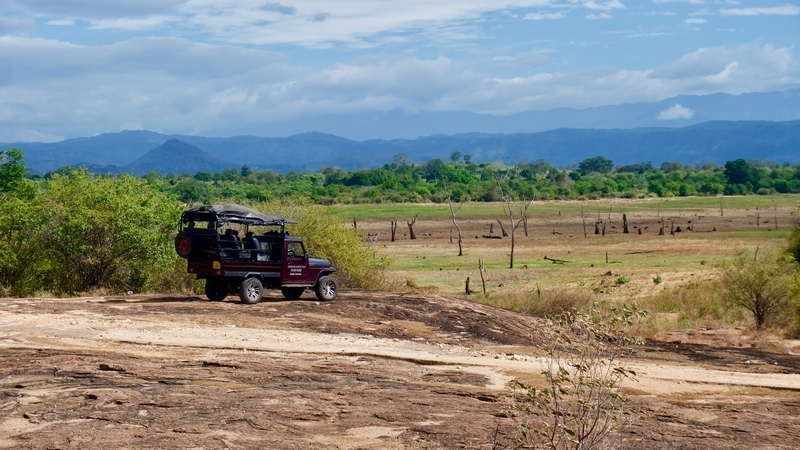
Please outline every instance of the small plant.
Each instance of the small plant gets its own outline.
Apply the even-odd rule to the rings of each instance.
[[[633,324],[647,314],[634,305],[612,310],[609,318],[601,318],[597,310],[585,315],[566,314],[556,320],[550,320],[538,329],[544,334],[540,348],[545,352],[545,367],[542,373],[546,381],[546,388],[540,389],[516,380],[512,382],[515,389],[512,415],[519,425],[519,445],[525,448],[575,449],[598,449],[610,435],[643,413],[629,407],[629,400],[618,390],[624,380],[635,380],[636,374],[619,360],[634,345],[640,345],[642,341],[629,336],[628,331]]]
[[[705,265],[707,264],[707,260],[703,259],[705,260],[701,260],[700,263],[701,265]]]
[[[623,285],[629,283],[630,281],[631,280],[627,277],[623,275],[621,275],[615,280],[615,284],[619,285]]]
[[[581,279],[577,281],[578,285],[578,286],[582,287],[585,286],[586,283],[584,279]]]
[[[655,285],[658,285],[662,283],[662,279],[660,275],[660,274],[653,278],[653,281]]]

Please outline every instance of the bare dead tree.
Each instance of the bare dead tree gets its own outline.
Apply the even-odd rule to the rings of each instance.
[[[446,194],[449,208],[450,209],[452,222],[455,227],[457,231],[459,253],[458,251],[458,256],[463,256],[462,243],[462,235],[460,227],[456,220],[456,216],[460,210],[463,205],[463,201],[459,204],[458,208],[454,209],[452,202],[450,193],[444,176],[442,176],[442,181],[445,193]],[[452,236],[451,238],[451,244],[452,242]]]
[[[723,197],[725,196],[720,196],[719,200],[720,202],[720,215],[721,217],[724,216],[723,201]]]
[[[372,251],[373,255],[373,259],[375,259],[376,255],[375,247],[377,243],[378,239],[378,237],[380,233],[376,233],[367,233],[367,238],[370,244]]]
[[[627,217],[625,213],[623,213],[623,234],[628,234],[629,232],[628,226]]]
[[[397,225],[398,225],[398,221],[394,220],[391,221],[391,242],[395,242]]]
[[[410,238],[411,240],[415,240],[416,236],[413,228],[415,224],[418,217],[419,213],[417,213],[411,222],[407,222],[408,228],[409,228]]]
[[[480,258],[479,261],[479,268],[482,285],[482,288],[484,296],[486,296],[486,284],[484,275],[485,269],[485,263],[484,258]]]
[[[523,205],[522,214],[522,221],[524,232],[525,237],[528,237],[528,210],[531,205],[533,201],[533,197],[531,200]],[[559,212],[559,217],[560,215],[560,210]]]
[[[773,197],[772,199],[774,214],[774,228],[776,232],[778,229],[777,209],[776,201]]]
[[[502,237],[508,237],[508,235],[500,219],[497,219],[497,221],[501,227],[501,231]],[[512,224],[513,226],[513,223]]]
[[[584,206],[585,205],[581,204],[581,215],[583,226],[583,233],[585,238],[587,238],[586,223],[584,211]]]
[[[515,236],[515,230],[523,221],[516,222],[514,217],[515,213],[515,208],[511,197],[502,190],[501,180],[497,180],[497,184],[499,192],[505,203],[504,207],[505,213],[509,221],[511,229],[510,232],[511,244],[509,268],[513,270],[514,264]],[[527,203],[528,206],[535,200],[535,194]],[[498,220],[501,226],[504,236],[507,236],[500,220]]]

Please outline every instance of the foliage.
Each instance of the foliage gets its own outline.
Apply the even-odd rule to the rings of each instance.
[[[598,156],[589,158],[579,163],[578,168],[582,175],[586,175],[594,172],[602,174],[610,172],[614,167],[613,162],[603,156]]]
[[[181,211],[181,206],[160,193],[152,191],[142,180],[127,176],[113,178],[92,176],[85,171],[76,171],[66,175],[56,175],[45,183],[42,214],[47,226],[42,238],[44,248],[52,264],[53,287],[56,292],[71,294],[97,288],[104,288],[116,291],[128,290],[143,291],[159,271],[170,268],[176,256],[172,244],[177,218]]]
[[[537,200],[562,199],[593,199],[605,197],[641,198],[648,196],[666,197],[703,195],[707,196],[760,193],[765,194],[800,192],[800,166],[782,165],[752,161],[736,160],[723,167],[707,164],[693,166],[676,163],[664,163],[659,168],[648,162],[614,168],[612,161],[600,156],[587,159],[574,168],[558,168],[544,161],[522,162],[515,167],[508,167],[501,163],[474,163],[465,155],[461,158],[456,150],[447,162],[437,158],[424,163],[411,163],[406,156],[399,154],[392,163],[373,169],[364,169],[348,172],[336,167],[326,167],[318,173],[294,173],[280,174],[247,166],[238,171],[230,169],[216,174],[201,171],[193,176],[187,174],[163,176],[155,173],[144,175],[152,186],[183,202],[208,204],[223,198],[241,203],[290,197],[308,198],[314,203],[327,205],[336,204],[426,202],[444,203],[448,199],[441,182],[446,181],[452,201],[459,203],[473,201],[501,201],[496,179],[504,179],[503,192],[511,199],[531,198],[535,192]]]
[[[646,314],[635,305],[611,312],[611,317],[602,319],[595,310],[588,314],[566,314],[557,320],[549,320],[538,328],[543,335],[540,347],[545,353],[543,375],[547,386],[542,389],[517,381],[512,382],[515,388],[512,414],[519,425],[521,446],[556,449],[597,449],[616,430],[637,412],[628,406],[629,400],[618,390],[624,380],[635,380],[636,373],[624,365],[619,359],[628,352],[630,346],[642,343],[628,335],[628,328]]]
[[[345,225],[331,213],[329,209],[304,201],[294,200],[281,202],[276,201],[253,204],[253,208],[271,214],[280,215],[297,220],[299,224],[290,226],[289,231],[293,234],[303,238],[306,248],[313,256],[328,259],[340,270],[335,276],[346,286],[358,288],[373,289],[384,287],[386,280],[384,279],[385,271],[391,261],[387,258],[374,258],[370,248],[362,244],[362,235],[351,227]]]
[[[796,263],[800,264],[800,223],[795,225],[795,226],[789,239],[789,242],[787,250],[789,254],[794,260]]]
[[[0,202],[0,289],[5,288],[10,294],[19,296],[28,295],[47,289],[46,280],[41,279],[44,270],[47,266],[47,261],[42,258],[43,251],[40,238],[43,233],[45,223],[42,219],[40,213],[42,209],[40,199],[24,199],[13,196],[8,196]]]
[[[727,299],[731,304],[742,307],[751,312],[755,320],[757,328],[761,329],[777,316],[786,311],[797,285],[797,269],[784,258],[777,254],[771,253],[759,258],[757,249],[754,256],[741,249],[732,261],[721,266],[722,272],[722,287]]]

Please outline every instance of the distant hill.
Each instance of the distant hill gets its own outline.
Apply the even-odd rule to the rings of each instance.
[[[250,136],[219,138],[192,136],[171,136],[145,131],[127,131],[52,143],[26,143],[0,144],[0,148],[16,147],[24,151],[29,168],[36,173],[44,173],[68,165],[86,164],[91,167],[117,166],[116,169],[138,174],[153,170],[163,173],[194,173],[198,171],[218,171],[226,167],[240,167],[245,164],[262,169],[272,169],[280,172],[297,171],[315,171],[327,166],[337,166],[347,170],[375,167],[391,162],[394,155],[404,152],[413,162],[423,162],[435,158],[448,159],[453,150],[472,155],[472,160],[478,162],[500,161],[511,164],[542,159],[557,165],[573,164],[593,156],[604,155],[619,165],[649,161],[658,164],[667,161],[690,163],[715,161],[720,164],[737,158],[771,160],[777,162],[800,163],[800,120],[782,122],[752,121],[714,121],[678,128],[597,129],[560,129],[536,133],[494,134],[475,133],[427,136],[411,140],[405,139],[357,141],[322,133],[304,133],[283,138],[269,138]]]
[[[410,139],[438,134],[452,135],[466,133],[511,134],[532,133],[563,128],[594,129],[629,129],[647,127],[683,127],[710,121],[785,121],[800,120],[800,88],[780,92],[731,94],[720,93],[707,95],[683,95],[654,102],[644,102],[602,106],[582,109],[564,108],[526,111],[508,116],[499,116],[466,112],[424,112],[410,113],[398,110],[393,111],[319,115],[266,124],[256,124],[242,130],[243,134],[252,134],[264,136],[288,136],[313,131],[336,135],[359,141],[374,139]]]
[[[228,168],[237,168],[241,166],[218,157],[197,147],[175,138],[171,138],[161,145],[152,149],[131,163],[121,166],[118,171],[129,173],[133,175],[142,175],[152,171],[158,172],[163,174],[172,173],[178,174],[183,172],[193,174],[202,171],[216,173]]]

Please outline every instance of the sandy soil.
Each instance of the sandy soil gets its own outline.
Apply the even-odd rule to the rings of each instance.
[[[328,304],[310,300],[286,301],[276,295],[252,306],[188,296],[138,296],[66,299],[0,299],[0,448],[290,448],[335,449],[456,448],[509,448],[515,436],[514,423],[508,416],[508,382],[515,378],[535,382],[542,366],[532,345],[536,332],[529,316],[441,296],[350,291]],[[647,449],[800,448],[800,343],[783,341],[767,347],[738,330],[709,330],[661,336],[638,350],[627,362],[639,373],[639,381],[623,388],[648,415],[615,438],[621,447]]]

